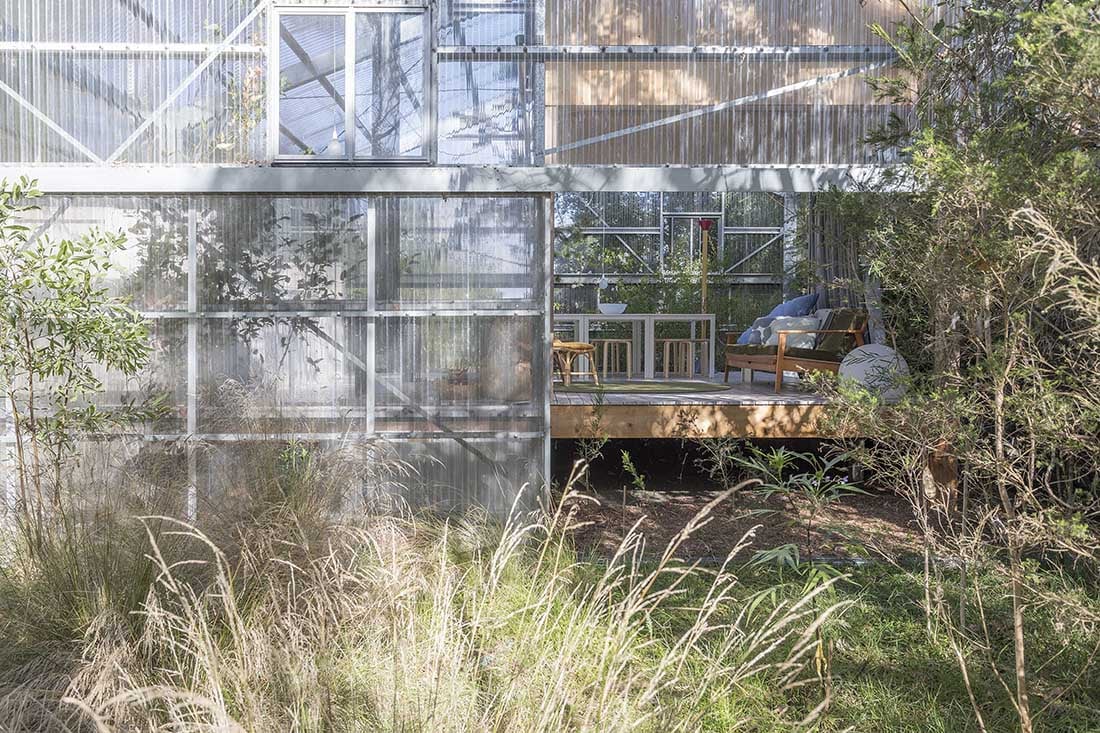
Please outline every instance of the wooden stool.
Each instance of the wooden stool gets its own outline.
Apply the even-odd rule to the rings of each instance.
[[[633,339],[625,339],[605,338],[607,339],[593,339],[592,343],[598,350],[601,344],[603,348],[602,359],[603,377],[607,380],[609,361],[617,367],[623,355],[622,347],[625,346],[626,376],[628,380],[633,372]]]
[[[595,347],[591,344],[580,342],[569,342],[553,341],[553,356],[554,362],[562,376],[564,386],[571,385],[574,361],[579,356],[587,357],[588,370],[577,374],[590,376],[598,387],[599,381],[595,363]]]
[[[709,378],[713,367],[711,363],[712,356],[710,353],[710,339],[706,338],[696,338],[690,339],[692,352],[691,357],[691,375],[694,376],[694,357],[695,345],[698,345],[700,350],[700,377]]]
[[[670,357],[673,366],[677,372],[681,371],[690,377],[693,373],[693,367],[691,363],[694,350],[691,339],[658,339],[657,342],[663,344],[664,354],[664,378],[668,379],[670,375]]]

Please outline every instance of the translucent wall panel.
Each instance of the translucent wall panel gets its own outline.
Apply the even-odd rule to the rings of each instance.
[[[695,0],[651,0],[635,3],[624,3],[617,0],[546,0],[546,39],[549,44],[602,45],[827,45],[876,43],[875,38],[867,27],[871,22],[887,26],[906,17],[903,5],[892,0]]]
[[[901,5],[887,0],[780,0],[660,0],[626,3],[609,0],[443,0],[433,7],[429,29],[417,12],[363,12],[354,20],[355,84],[345,86],[344,45],[338,30],[321,28],[341,19],[307,14],[310,6],[348,7],[340,2],[289,3],[305,17],[283,12],[274,38],[268,38],[268,12],[254,0],[194,0],[103,3],[96,0],[8,0],[0,28],[0,162],[188,164],[268,162],[268,51],[274,53],[282,66],[273,108],[281,111],[273,152],[324,157],[349,150],[343,94],[353,93],[357,108],[354,141],[357,158],[429,159],[442,165],[621,165],[836,164],[879,162],[861,140],[893,114],[909,113],[877,104],[861,79],[868,73],[888,74],[889,50],[867,30],[872,22],[887,26],[904,17]],[[429,56],[426,40],[434,40],[438,51]]]
[[[537,162],[541,153],[542,138],[538,120],[542,112],[533,87],[534,77],[542,74],[541,64],[508,60],[482,60],[457,54],[440,60],[437,69],[439,85],[438,161],[445,165],[531,165]]]
[[[468,0],[440,0],[439,40],[442,45],[519,45],[540,43],[542,39],[541,30],[544,24],[542,19],[544,0],[482,0],[475,2]]]
[[[540,209],[532,198],[457,198],[446,199],[404,198],[379,199],[377,218],[380,257],[377,268],[378,307],[385,310],[434,309],[529,309],[541,307],[544,292],[542,279],[536,277],[544,251],[537,225]]]
[[[123,232],[128,241],[111,284],[114,293],[129,295],[150,320],[153,352],[148,368],[135,379],[107,378],[100,402],[110,406],[147,395],[163,398],[166,413],[146,429],[164,441],[191,436],[218,448],[198,462],[208,490],[217,494],[219,463],[257,441],[294,439],[317,445],[384,444],[416,456],[437,455],[449,461],[408,479],[410,503],[502,500],[500,492],[546,476],[548,362],[544,206],[539,199],[511,197],[273,197],[269,196],[123,197],[45,197],[26,222],[44,236],[76,236],[94,227]]]
[[[496,432],[539,433],[544,406],[533,402],[534,382],[546,380],[545,366],[532,360],[544,325],[539,317],[421,316],[383,319],[378,326],[376,353],[376,430],[389,433],[457,431],[461,433]]]
[[[857,69],[871,69],[872,62],[855,59],[834,61],[769,59],[745,54],[696,59],[651,61],[609,58],[605,61],[566,61],[546,63],[546,161],[553,164],[633,164],[637,165],[855,163],[874,162],[874,153],[862,140],[888,120],[890,112],[906,112],[878,104]]]
[[[8,89],[0,91],[0,160],[7,162],[152,163],[240,162],[261,159],[263,147],[262,128],[266,90],[263,57],[266,41],[265,14],[252,15],[254,0],[103,2],[91,0],[7,0],[0,18],[0,80]]]

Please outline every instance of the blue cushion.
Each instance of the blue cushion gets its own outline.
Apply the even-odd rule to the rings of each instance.
[[[776,319],[772,316],[764,316],[754,320],[753,324],[738,338],[736,343],[743,345],[751,345],[763,343],[763,331],[768,326]]]
[[[806,316],[815,309],[818,298],[818,293],[811,293],[779,304],[763,318],[786,317],[795,317]],[[757,319],[757,321],[740,335],[736,341],[737,344],[746,345],[759,342],[753,340],[753,332],[760,325],[766,326],[770,321],[762,324],[758,323],[763,319]]]
[[[795,298],[777,305],[768,315],[778,317],[795,317],[806,316],[815,309],[818,298],[818,294],[815,292]]]

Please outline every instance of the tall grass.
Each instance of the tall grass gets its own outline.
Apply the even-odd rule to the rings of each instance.
[[[676,560],[682,543],[709,520],[709,505],[668,545],[657,562],[641,562],[646,538],[632,529],[609,562],[580,562],[570,542],[576,497],[569,488],[557,508],[500,522],[476,511],[452,517],[335,514],[326,500],[302,501],[312,488],[306,481],[290,491],[248,486],[238,497],[253,510],[220,513],[192,525],[164,515],[135,516],[134,504],[84,512],[74,521],[60,523],[42,553],[12,545],[0,572],[0,726],[10,730],[411,731],[700,730],[710,710],[746,696],[745,685],[799,686],[811,681],[817,629],[840,608],[811,595],[760,608],[732,599],[739,582],[731,558],[718,569],[705,570]]]

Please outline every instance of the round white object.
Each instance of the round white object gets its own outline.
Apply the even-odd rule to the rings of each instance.
[[[877,393],[887,402],[897,401],[905,392],[909,368],[904,359],[894,349],[882,344],[869,344],[857,348],[847,354],[839,366],[839,376],[843,379],[849,379]]]
[[[607,315],[617,315],[625,312],[627,304],[623,303],[600,303],[598,307],[601,313]]]

